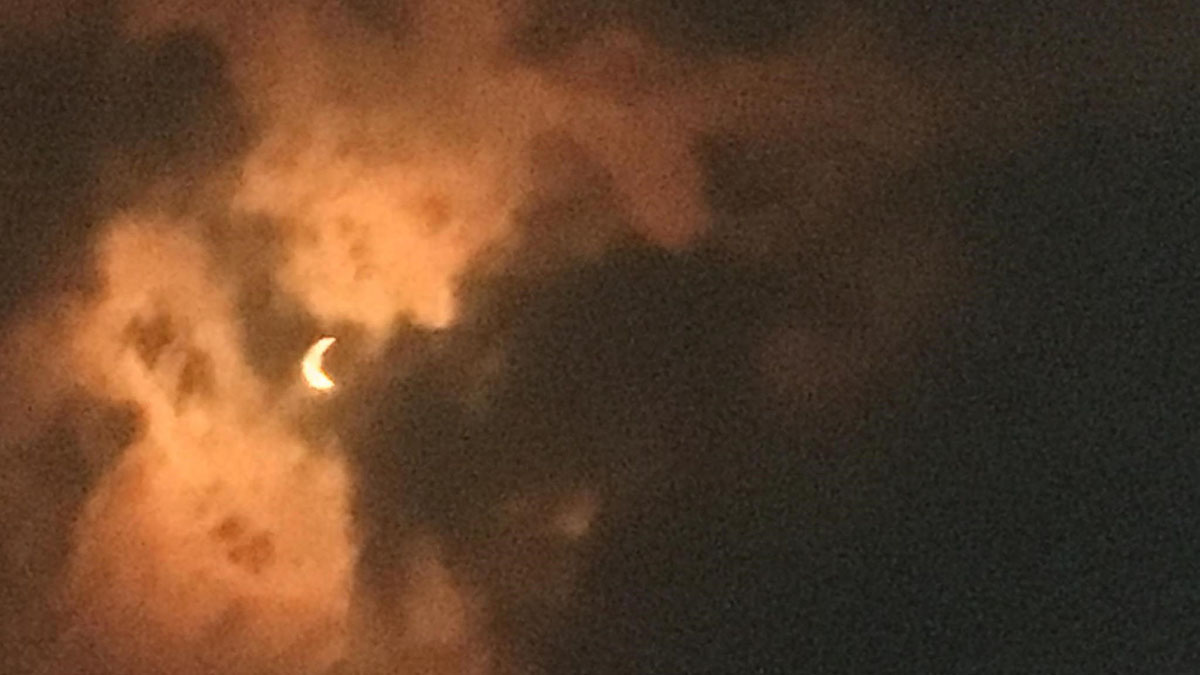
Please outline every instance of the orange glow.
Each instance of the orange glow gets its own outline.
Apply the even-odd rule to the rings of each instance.
[[[255,645],[253,649],[225,647],[212,652],[237,655],[214,664],[221,672],[244,672],[262,662],[278,662],[299,673],[318,672],[340,656],[349,613],[355,550],[349,536],[349,484],[346,466],[336,453],[320,453],[294,431],[271,394],[244,360],[229,287],[214,276],[213,260],[185,223],[162,224],[152,217],[130,214],[113,221],[99,256],[105,289],[93,303],[80,311],[71,347],[76,377],[101,396],[138,403],[145,428],[94,489],[79,523],[67,594],[110,657],[140,665],[136,672],[191,672],[173,659],[195,658],[187,646],[205,635],[232,632]]]
[[[440,559],[436,541],[399,555],[395,598],[363,598],[354,571],[359,556],[351,464],[332,434],[306,434],[300,410],[330,403],[296,385],[291,342],[285,350],[288,387],[280,387],[257,369],[248,347],[261,327],[247,320],[244,296],[276,298],[299,327],[332,326],[368,365],[402,324],[441,329],[460,320],[459,287],[465,275],[483,266],[516,275],[539,273],[522,255],[506,256],[522,244],[521,219],[540,198],[570,193],[569,169],[537,165],[537,148],[564,139],[594,166],[614,215],[565,226],[545,237],[563,258],[593,254],[629,230],[653,244],[681,249],[705,231],[709,218],[697,139],[752,130],[780,137],[845,133],[873,142],[889,170],[924,143],[925,100],[896,73],[849,60],[830,73],[812,56],[691,63],[631,31],[599,31],[552,63],[530,64],[511,54],[512,6],[496,0],[402,2],[413,32],[402,41],[341,14],[342,3],[127,1],[118,3],[131,41],[196,30],[218,44],[249,129],[245,147],[207,174],[163,174],[94,229],[97,289],[59,298],[19,335],[21,383],[35,382],[18,402],[0,398],[0,412],[55,421],[56,402],[80,393],[137,410],[138,434],[96,479],[75,529],[63,594],[72,636],[100,652],[108,670],[136,675],[323,673],[338,663],[355,673],[416,672],[481,675],[491,671],[485,599]],[[566,541],[587,537],[602,497],[583,489],[536,520],[538,528]],[[310,347],[298,365],[307,386],[320,392],[336,388],[321,362],[335,338],[323,337]],[[31,432],[0,418],[6,441]],[[123,186],[118,160],[111,181]],[[73,665],[54,672],[93,672]],[[433,534],[403,532],[418,542]]]

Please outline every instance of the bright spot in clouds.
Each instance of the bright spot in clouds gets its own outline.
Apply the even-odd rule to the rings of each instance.
[[[322,362],[325,353],[337,339],[333,337],[322,337],[308,349],[301,363],[302,376],[311,388],[324,391],[332,389],[335,385],[334,381],[323,371]]]

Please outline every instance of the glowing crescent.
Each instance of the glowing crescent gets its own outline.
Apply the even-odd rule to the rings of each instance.
[[[302,374],[309,386],[315,389],[325,391],[333,388],[336,383],[322,370],[322,361],[325,353],[337,339],[333,337],[322,337],[308,349],[301,363]]]

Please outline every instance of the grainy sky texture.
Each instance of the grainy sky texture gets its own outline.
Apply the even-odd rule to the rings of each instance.
[[[1200,12],[1185,1],[1134,10],[1116,3],[967,2],[946,10],[915,3],[685,0],[239,1],[10,0],[0,12],[0,380],[0,672],[22,675],[514,674],[1192,672],[1200,666],[1197,411],[1200,239]],[[338,337],[324,364],[336,387],[316,392],[300,376],[304,350],[324,335]]]

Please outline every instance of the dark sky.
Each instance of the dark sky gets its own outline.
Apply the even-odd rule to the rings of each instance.
[[[937,338],[924,343],[905,373],[830,411],[773,398],[764,391],[753,348],[797,307],[792,293],[805,261],[747,262],[712,241],[680,254],[653,250],[630,239],[595,259],[563,262],[541,276],[485,279],[467,287],[468,322],[452,335],[401,332],[396,350],[426,350],[377,404],[370,431],[354,449],[363,474],[359,511],[372,524],[362,567],[386,567],[406,523],[421,521],[457,542],[461,568],[494,586],[505,617],[496,622],[518,656],[554,675],[616,673],[1191,673],[1200,667],[1200,244],[1200,25],[1182,3],[1161,8],[1172,30],[1147,38],[1116,3],[1085,3],[1052,14],[1033,3],[972,3],[935,11],[912,3],[865,3],[860,7],[894,38],[894,59],[910,64],[956,64],[994,79],[960,85],[977,111],[1000,105],[991,97],[1054,97],[1062,114],[1029,117],[1021,141],[952,140],[913,169],[905,209],[950,205],[972,291],[939,316]],[[185,34],[149,47],[121,43],[103,11],[63,33],[0,37],[0,224],[5,264],[0,272],[0,320],[6,321],[50,289],[87,282],[86,250],[100,214],[122,200],[121,186],[97,188],[98,160],[115,147],[137,158],[132,174],[179,170],[179,157],[237,152],[246,134],[223,79],[220,53],[202,39]],[[670,47],[705,56],[786,51],[801,43],[821,3],[684,1],[664,3],[571,0],[547,4],[516,39],[535,61],[581,37],[592,22],[634,21]],[[586,546],[576,599],[552,622],[487,561],[490,508],[512,490],[541,484],[602,486],[617,506],[603,511]],[[732,142],[705,162],[709,198],[736,212],[742,202],[771,201],[804,148],[765,154]],[[437,341],[502,344],[507,366],[483,415],[471,408]],[[378,2],[352,2],[367,17]],[[19,588],[10,565],[4,589]],[[729,190],[740,181],[762,189]]]

